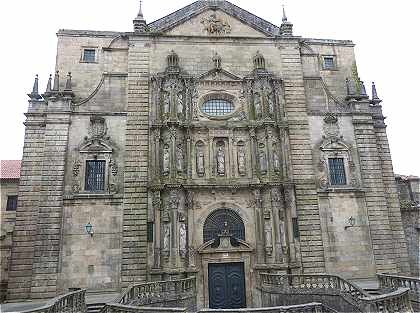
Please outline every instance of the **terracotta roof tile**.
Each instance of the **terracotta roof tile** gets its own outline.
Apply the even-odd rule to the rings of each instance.
[[[21,161],[19,160],[1,160],[0,172],[0,178],[3,179],[19,179],[20,177]]]

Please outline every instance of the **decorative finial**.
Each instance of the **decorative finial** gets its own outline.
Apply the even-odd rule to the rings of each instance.
[[[31,100],[37,100],[41,99],[41,96],[39,95],[38,84],[39,84],[38,81],[39,81],[38,74],[36,74],[33,86],[33,89],[31,93],[29,94],[28,95]]]
[[[65,91],[70,92],[72,91],[72,85],[71,78],[72,80],[71,72],[68,72],[65,88],[64,92]]]
[[[282,23],[279,30],[280,34],[280,36],[286,36],[290,37],[293,36],[293,24],[289,22],[286,15],[285,7],[283,4],[283,12]]]
[[[59,90],[59,71],[56,71],[54,79],[54,83],[52,91],[54,92],[58,92]]]
[[[49,77],[46,89],[46,94],[51,93],[52,89],[52,74],[50,74]]]
[[[374,105],[376,105],[382,102],[382,101],[378,96],[376,86],[374,82],[372,82],[372,98],[371,103]]]
[[[137,17],[133,20],[134,30],[136,32],[145,32],[147,29],[147,24],[145,19],[144,18],[142,10],[142,0],[140,0],[139,3],[139,11]]]
[[[368,97],[365,86],[363,81],[360,81],[360,97],[364,98],[368,98]]]
[[[285,23],[287,22],[287,18],[285,10],[285,6],[284,5],[282,6],[283,10],[283,15],[282,22]]]

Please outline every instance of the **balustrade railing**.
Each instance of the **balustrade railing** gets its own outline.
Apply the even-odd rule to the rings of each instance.
[[[272,290],[276,290],[280,293],[294,292],[305,293],[309,295],[321,292],[327,295],[337,295],[346,296],[351,299],[362,312],[413,312],[410,301],[409,295],[410,289],[400,287],[405,287],[401,282],[393,281],[394,283],[385,284],[385,277],[381,286],[388,288],[384,294],[377,296],[373,296],[344,279],[338,276],[325,274],[289,275],[263,273],[260,274],[261,286],[270,286]],[[412,282],[411,283],[412,288],[417,288]],[[389,276],[386,281],[390,282]],[[409,284],[407,281],[405,284]]]
[[[313,302],[315,303],[310,303],[297,305],[283,306],[274,307],[258,308],[231,309],[203,309],[198,312],[201,313],[336,313],[338,312],[320,303]]]
[[[309,291],[318,290],[333,291],[348,295],[359,302],[359,298],[369,296],[368,293],[359,288],[348,281],[338,276],[325,274],[309,275],[302,274],[290,275],[286,275],[263,273],[260,276],[262,285],[275,286],[284,290],[304,290]]]
[[[398,288],[397,290],[386,294],[375,296],[370,296],[367,298],[363,298],[364,306],[367,310],[369,312],[388,313],[392,313],[396,312],[401,313],[408,313],[413,312],[410,300],[409,293],[410,290],[407,288]]]
[[[420,300],[420,279],[411,277],[393,275],[385,274],[377,274],[378,280],[379,280],[380,288],[393,288],[402,287],[409,288],[412,295],[415,295],[419,302]]]
[[[23,311],[20,313],[86,313],[86,309],[85,296],[86,290],[77,290],[79,291],[74,291],[57,297],[49,301],[43,306],[39,308],[30,310]]]
[[[158,303],[163,303],[178,299],[179,300],[191,298],[195,298],[196,282],[194,277],[176,280],[160,281],[134,284],[129,287],[115,302],[119,304],[126,305],[143,306]]]

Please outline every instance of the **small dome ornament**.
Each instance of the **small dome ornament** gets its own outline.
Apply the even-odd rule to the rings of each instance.
[[[172,50],[170,54],[168,55],[167,60],[168,68],[178,68],[179,66],[179,58],[177,54]]]
[[[266,68],[265,59],[263,55],[258,51],[257,52],[253,59],[254,67],[255,70],[265,70]]]

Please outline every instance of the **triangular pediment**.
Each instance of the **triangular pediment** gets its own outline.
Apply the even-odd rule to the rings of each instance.
[[[199,76],[198,79],[201,81],[232,81],[239,82],[243,80],[239,77],[223,69],[213,69]]]
[[[192,36],[247,37],[270,37],[275,36],[280,32],[278,27],[242,9],[227,1],[197,1],[179,10],[148,25],[150,31],[164,33],[169,35]]]
[[[99,139],[92,139],[85,141],[79,148],[80,153],[112,153],[114,149],[111,145]]]

